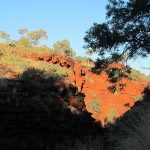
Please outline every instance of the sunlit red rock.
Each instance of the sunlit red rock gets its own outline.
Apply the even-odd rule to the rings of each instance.
[[[42,55],[39,57],[38,55],[32,54],[34,55],[23,56],[25,57],[33,59],[37,61],[40,59],[43,61],[46,61],[53,64],[58,64],[62,67],[68,68],[71,72],[70,76],[67,77],[70,83],[74,85],[78,88],[78,92],[81,92],[85,94],[85,98],[84,99],[86,107],[87,110],[92,113],[92,117],[99,121],[104,125],[108,114],[110,110],[114,109],[117,117],[121,116],[133,106],[135,102],[135,97],[142,94],[143,91],[146,86],[146,83],[143,84],[142,80],[140,80],[140,79],[135,82],[129,79],[125,78],[122,79],[118,81],[116,85],[117,89],[115,93],[110,92],[107,87],[113,86],[113,84],[109,82],[107,73],[103,70],[100,75],[92,73],[89,67],[84,67],[80,64],[78,63],[74,63],[74,62],[69,56],[63,55],[54,54],[47,56],[49,55]],[[101,110],[99,114],[90,109],[89,102],[89,101],[93,100],[95,99],[99,100],[101,108]],[[70,99],[69,100],[70,106],[80,109],[82,108],[82,103],[77,102],[76,98],[73,96],[68,98]],[[120,69],[124,68],[124,65],[117,63],[113,63],[107,67],[110,68],[116,68]],[[124,89],[120,90],[119,84],[125,84]],[[13,78],[16,74],[14,73],[10,73]]]

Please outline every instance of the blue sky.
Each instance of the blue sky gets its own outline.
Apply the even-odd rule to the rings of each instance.
[[[51,47],[52,47],[54,43],[61,40],[66,39],[71,42],[71,46],[75,52],[76,51],[77,55],[85,55],[85,51],[83,48],[84,42],[83,37],[85,36],[85,32],[91,27],[94,22],[101,23],[105,20],[105,14],[106,12],[105,7],[108,0],[0,0],[0,30],[3,30],[10,35],[12,39],[17,40],[19,37],[18,33],[18,29],[25,28],[31,30],[42,29],[48,31],[49,40],[43,43]],[[149,58],[144,60],[143,59],[139,59],[131,63],[132,67],[139,69],[149,75],[150,71],[146,70],[141,70],[141,66],[143,67],[148,66],[148,62],[150,62]]]

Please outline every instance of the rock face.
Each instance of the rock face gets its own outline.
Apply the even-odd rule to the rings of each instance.
[[[23,56],[26,57],[31,58],[37,61],[45,61],[54,64],[58,64],[62,67],[64,67],[70,70],[71,70],[71,74],[67,78],[70,84],[74,84],[77,88],[77,92],[73,95],[69,97],[69,102],[70,106],[74,107],[80,110],[80,109],[84,107],[82,102],[77,102],[75,95],[75,94],[80,93],[84,93],[85,97],[84,98],[85,105],[87,110],[91,113],[92,113],[92,117],[99,121],[104,125],[107,121],[107,118],[110,116],[118,117],[122,115],[127,111],[134,105],[136,97],[142,94],[143,89],[144,90],[145,86],[142,82],[142,81],[139,80],[135,82],[125,78],[123,78],[117,82],[116,87],[117,89],[115,93],[110,92],[108,89],[109,87],[113,86],[113,84],[109,82],[107,73],[103,71],[102,71],[100,75],[99,75],[92,73],[88,67],[85,67],[78,63],[76,63],[69,57],[65,55],[59,55],[55,54],[47,55],[38,55],[34,54],[30,56]],[[101,109],[100,113],[98,113],[91,109],[90,104],[89,106],[90,101],[97,99],[100,103],[100,109]],[[121,64],[118,64],[114,63],[108,66],[109,67],[117,68],[120,69],[125,67]],[[121,85],[123,85],[123,88],[121,88]],[[14,73],[12,76],[14,77]]]
[[[62,67],[71,68],[73,68],[74,64],[73,60],[69,57],[65,55],[60,55],[62,56],[55,54],[53,54],[49,56],[45,55],[41,55],[39,58],[39,60],[43,60],[49,62],[53,64],[58,64]]]
[[[108,75],[103,71],[100,75],[94,74],[90,71],[88,67],[84,67],[78,63],[74,63],[71,59],[66,56],[64,57],[59,57],[55,54],[52,58],[50,62],[54,64],[59,63],[61,67],[66,67],[71,70],[72,70],[72,72],[68,78],[70,82],[71,83],[76,84],[74,85],[78,88],[77,92],[86,94],[85,95],[84,102],[85,102],[86,108],[88,111],[92,113],[92,117],[99,121],[101,121],[102,125],[105,125],[110,114],[114,115],[116,118],[122,115],[127,111],[134,105],[136,96],[141,95],[145,87],[141,81],[137,81],[137,83],[128,79],[124,78],[118,81],[117,86],[117,90],[115,93],[111,93],[107,88],[114,85],[108,81]],[[99,114],[92,110],[89,104],[89,102],[95,99],[99,100],[101,110]],[[113,63],[113,64],[108,66],[108,67],[116,68],[120,69],[125,67],[121,64],[117,64]],[[70,98],[71,103],[70,104],[75,106],[75,102],[73,97]],[[121,90],[121,85],[125,85],[124,86]]]
[[[74,70],[75,70],[73,75],[72,73],[69,78],[78,87],[78,91],[81,92],[85,94],[85,99],[84,99],[86,107],[87,110],[92,113],[92,117],[99,121],[104,125],[106,123],[108,116],[111,112],[111,111],[115,110],[114,114],[113,114],[116,118],[122,115],[131,108],[134,104],[136,96],[141,94],[144,89],[144,87],[140,81],[139,80],[138,85],[132,81],[124,78],[117,83],[117,89],[118,89],[115,93],[111,93],[108,89],[109,86],[112,86],[112,83],[109,83],[107,73],[103,72],[99,75],[93,74],[87,69],[79,65],[75,65]],[[99,113],[99,114],[92,110],[89,104],[93,99],[97,99],[100,103],[101,108],[101,113]],[[121,91],[119,85],[121,84],[125,84],[125,87]]]

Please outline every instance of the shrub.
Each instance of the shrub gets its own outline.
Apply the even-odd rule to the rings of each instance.
[[[145,75],[145,74],[140,72],[140,71],[133,69],[131,69],[131,72],[129,76],[131,80],[136,81],[139,79],[143,80],[144,81],[149,82],[150,80],[150,76]]]
[[[99,58],[94,62],[95,66],[91,68],[91,71],[94,73],[99,74],[104,70],[107,68],[110,63],[110,60],[106,59],[99,59]]]
[[[106,121],[107,119],[106,123],[112,123],[110,124],[114,123],[117,116],[117,109],[115,108],[110,109],[107,113],[107,117]]]
[[[136,96],[135,95],[134,100],[135,102],[140,101],[142,101],[144,97],[143,98],[143,94],[140,95]]]
[[[33,68],[28,68],[26,71],[25,70],[21,76],[22,79],[28,79],[26,80],[30,79],[28,80],[35,79],[33,80],[40,79],[44,79],[45,75],[45,72],[44,71]]]
[[[101,111],[101,107],[100,100],[99,99],[96,99],[89,101],[89,105],[92,110],[97,113],[100,113]]]
[[[22,38],[15,43],[19,46],[27,47],[31,47],[32,45],[31,41],[30,40],[25,38]]]
[[[0,49],[0,57],[4,56],[3,55],[2,51]]]
[[[122,77],[128,78],[128,77],[130,73],[130,68],[125,68],[121,69],[115,68],[108,68],[107,70],[106,68],[106,72],[108,75],[109,81],[113,83],[116,83],[119,79],[124,78]]]
[[[24,58],[22,58],[15,54],[10,54],[6,55],[6,54],[2,56],[0,60],[0,64],[1,63],[7,67],[5,68],[12,70],[10,71],[18,72],[22,73],[25,69],[26,70],[29,65],[30,61]]]
[[[74,58],[74,62],[75,61],[79,63],[83,66],[93,67],[94,65],[93,61],[89,60],[88,59],[88,58],[80,56],[78,56]]]
[[[75,61],[79,63],[83,63],[86,62],[86,58],[81,56],[78,56],[74,58],[74,62]]]

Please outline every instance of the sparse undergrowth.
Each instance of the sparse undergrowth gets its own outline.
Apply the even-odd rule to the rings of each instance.
[[[101,111],[101,107],[100,100],[99,99],[96,99],[89,101],[89,105],[92,110],[96,113],[100,113]]]
[[[24,47],[10,47],[7,45],[2,43],[0,44],[1,54],[2,54],[0,58],[0,65],[1,63],[0,70],[0,76],[3,77],[10,77],[9,73],[11,72],[15,72],[20,74],[24,72],[27,68],[33,68],[43,70],[49,72],[55,73],[59,75],[66,76],[70,76],[68,75],[72,72],[71,71],[65,68],[63,68],[59,65],[56,64],[54,65],[44,61],[34,61],[33,59],[27,58],[22,57],[22,55],[37,54],[37,55],[42,54],[46,54],[44,55],[50,54],[52,50],[51,50],[46,47],[28,47],[30,48]],[[15,54],[14,52],[15,50]]]
[[[113,108],[109,110],[107,114],[107,119],[106,117],[107,121],[106,119],[106,124],[110,124],[108,123],[112,124],[115,123],[115,119],[117,118],[117,109],[115,108]]]

